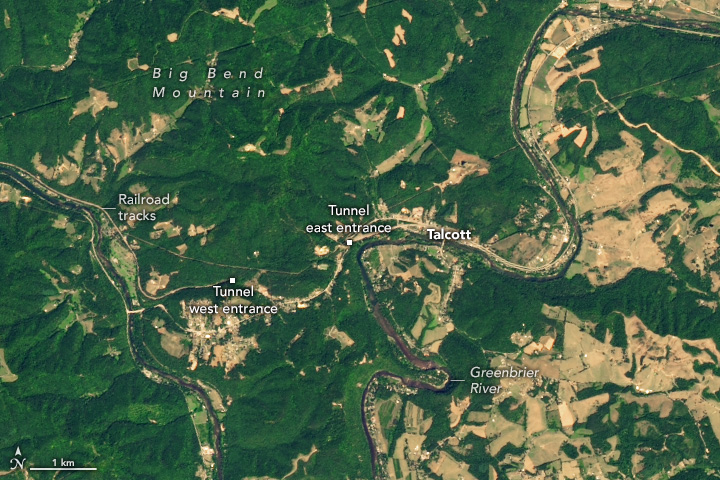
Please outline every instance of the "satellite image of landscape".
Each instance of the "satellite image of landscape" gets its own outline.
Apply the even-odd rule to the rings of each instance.
[[[0,0],[0,478],[10,480],[343,480],[700,479],[720,476],[720,0]]]

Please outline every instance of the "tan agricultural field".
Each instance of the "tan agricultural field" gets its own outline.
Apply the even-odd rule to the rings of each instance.
[[[591,180],[582,183],[577,179],[573,178],[570,183],[571,188],[574,192],[580,214],[590,211],[603,211],[617,207],[624,207],[637,202],[644,193],[654,186],[669,183],[674,179],[672,175],[672,165],[666,165],[663,159],[658,159],[658,163],[662,163],[660,171],[669,174],[671,178],[661,179],[656,165],[641,164],[642,155],[636,156],[635,152],[627,151],[624,164],[618,175],[610,173],[596,173]],[[648,179],[642,174],[651,167],[656,167],[648,171]]]
[[[447,187],[451,185],[458,185],[466,178],[474,174],[481,176],[487,175],[490,170],[490,166],[489,162],[482,160],[479,156],[463,152],[457,148],[450,162],[450,168],[448,172],[448,179],[439,184],[435,184],[442,192]]]
[[[488,447],[489,454],[494,457],[506,446],[511,444],[517,447],[522,447],[526,440],[525,429],[521,426],[505,419],[498,411],[493,413],[491,418],[486,427],[486,434],[488,439],[492,439]]]
[[[328,68],[328,72],[326,76],[312,82],[290,88],[281,85],[280,91],[282,95],[288,95],[292,93],[300,93],[305,90],[309,94],[319,93],[327,90],[331,90],[341,84],[343,80],[342,72],[336,72],[331,64]]]
[[[89,97],[81,100],[77,102],[70,120],[86,112],[90,111],[93,117],[96,117],[98,113],[99,113],[106,108],[114,109],[118,107],[118,102],[110,100],[108,93],[92,88],[89,89]]]
[[[436,475],[441,476],[443,480],[457,480],[461,478],[465,480],[478,480],[468,470],[469,466],[468,464],[455,460],[451,455],[444,451],[441,451],[437,460],[430,464],[430,470]]]
[[[493,245],[493,249],[502,255],[508,258],[512,261],[524,265],[528,263],[537,256],[538,252],[542,249],[542,242],[536,237],[523,233],[516,233],[497,242]]]
[[[326,336],[331,339],[337,340],[341,345],[342,348],[350,347],[355,344],[354,340],[346,333],[342,331],[338,330],[337,326],[334,325],[326,331]]]
[[[471,399],[469,396],[464,399],[459,401],[453,396],[450,403],[449,412],[450,429],[456,428],[459,424],[463,414],[469,407],[471,403]]]
[[[425,411],[413,403],[409,401],[406,402],[405,411],[404,424],[406,432],[412,434],[425,434],[430,428],[433,421],[433,417],[425,418]]]
[[[658,412],[660,418],[667,418],[673,410],[673,401],[667,396],[663,394],[654,394],[642,396],[633,395],[633,394],[626,393],[619,396],[627,403],[637,403],[641,405],[647,405],[651,412]]]
[[[176,358],[182,358],[189,354],[189,346],[185,343],[188,339],[187,336],[174,332],[169,332],[165,327],[161,327],[157,330],[161,337],[161,346],[167,353]]]
[[[553,432],[549,431],[533,438],[532,437],[531,446],[527,454],[527,456],[535,467],[541,466],[559,459],[561,446],[568,440],[567,436],[561,432]]]
[[[625,145],[618,149],[604,152],[597,157],[597,162],[606,173],[595,173],[587,169],[582,174],[570,179],[579,215],[592,211],[595,219],[583,226],[586,238],[576,259],[576,265],[569,274],[584,273],[593,285],[609,284],[623,278],[634,268],[658,270],[666,265],[665,254],[653,237],[654,223],[657,218],[671,211],[685,212],[689,207],[689,203],[677,197],[670,190],[660,192],[650,198],[641,210],[639,200],[653,188],[677,181],[681,159],[673,148],[659,141],[654,144],[657,154],[643,163],[642,142],[625,130],[620,135]],[[625,220],[602,214],[612,209],[619,209],[625,212]]]
[[[585,242],[575,261],[583,266],[583,272],[593,285],[611,284],[625,277],[632,269],[641,268],[651,271],[657,271],[664,267],[667,262],[665,254],[653,240],[651,231],[647,231],[645,223],[635,214],[628,222],[611,217],[605,217],[589,226],[585,233]]]
[[[717,439],[704,439],[708,449],[720,439],[720,403],[712,396],[720,391],[720,379],[712,368],[720,354],[713,340],[685,340],[669,335],[663,336],[649,330],[636,316],[624,316],[627,348],[616,347],[611,344],[612,334],[605,330],[605,341],[597,340],[599,325],[581,319],[566,309],[545,305],[541,312],[564,327],[562,348],[552,353],[529,355],[514,353],[494,353],[490,359],[491,368],[512,367],[539,370],[541,378],[505,378],[501,379],[502,391],[494,396],[492,404],[485,411],[468,413],[466,421],[474,424],[460,426],[448,443],[458,452],[465,448],[461,442],[470,434],[489,440],[486,452],[497,459],[508,478],[553,478],[560,468],[565,478],[615,478],[618,472],[617,462],[630,446],[632,456],[640,459],[649,452],[660,454],[660,450],[643,446],[634,449],[625,437],[611,436],[601,448],[590,440],[594,432],[587,427],[591,417],[601,415],[603,424],[620,422],[619,408],[623,405],[635,404],[657,413],[661,419],[668,418],[681,402],[696,422],[708,422]],[[656,417],[643,415],[630,427],[641,437],[660,432]],[[500,404],[510,398],[514,399],[516,407],[526,405],[525,416],[511,421],[500,413]],[[596,392],[610,383],[624,388],[586,396],[590,387]],[[565,444],[573,445],[580,455],[577,459],[569,459]],[[523,451],[503,454],[503,448],[511,444]],[[519,340],[517,331],[515,335],[520,347],[533,339]],[[696,366],[707,365],[704,372]],[[489,478],[496,478],[491,469]]]
[[[601,64],[599,53],[604,48],[601,46],[582,53],[590,59],[570,71],[560,71],[555,68],[552,68],[545,78],[545,80],[551,92],[555,93],[569,80],[574,77],[578,77],[596,69],[600,68]]]
[[[527,418],[526,431],[528,437],[544,431],[547,429],[546,413],[546,406],[542,400],[536,397],[528,397],[526,401],[526,420]]]
[[[6,383],[11,383],[17,381],[18,377],[17,375],[12,373],[6,361],[5,356],[5,352],[3,348],[0,348],[0,381]]]
[[[707,275],[710,266],[716,263],[715,256],[718,250],[718,235],[720,231],[720,215],[712,218],[710,225],[702,227],[696,234],[688,235],[685,239],[685,251],[683,257],[683,263],[692,271],[703,277]]]
[[[597,411],[599,407],[608,403],[610,399],[610,395],[608,393],[604,393],[583,400],[571,402],[570,407],[575,416],[577,423],[586,423],[588,418]]]
[[[170,276],[179,272],[173,272],[170,274],[161,274],[152,267],[150,274],[150,279],[146,283],[145,290],[151,295],[156,295],[158,291],[165,289],[167,287],[171,277]]]

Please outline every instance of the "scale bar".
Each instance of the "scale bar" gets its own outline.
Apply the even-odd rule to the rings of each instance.
[[[35,471],[95,471],[98,469],[94,467],[32,467],[28,470]]]

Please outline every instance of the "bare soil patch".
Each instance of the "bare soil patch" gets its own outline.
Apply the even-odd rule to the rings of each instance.
[[[161,346],[167,353],[176,358],[181,358],[189,354],[189,346],[185,343],[188,339],[188,337],[179,333],[168,331],[165,327],[161,327],[157,330],[161,337]]]
[[[177,273],[178,272],[174,272],[170,274],[161,274],[153,267],[151,268],[150,277],[146,284],[145,289],[150,295],[156,295],[158,291],[162,290],[167,288],[169,282],[172,274]]]
[[[76,182],[80,175],[80,162],[73,162],[63,155],[58,157],[54,166],[50,167],[42,163],[41,153],[37,153],[32,160],[33,165],[37,172],[43,176],[46,180],[57,180],[61,186],[69,186]],[[75,155],[74,151],[71,155]]]
[[[326,332],[326,337],[336,340],[341,344],[342,348],[350,347],[355,344],[354,340],[346,333],[338,330],[337,326],[331,326]]]
[[[283,156],[287,155],[290,151],[292,144],[292,139],[293,139],[292,135],[288,135],[285,139],[285,145],[283,149],[280,149],[270,152],[274,155]]]
[[[151,113],[151,121],[149,126],[143,122],[136,128],[133,123],[128,124],[124,121],[121,128],[112,130],[108,139],[103,145],[111,155],[116,165],[133,155],[148,143],[156,140],[164,134],[174,128],[175,124],[175,119],[169,115],[163,115]]]
[[[396,64],[396,61],[394,60],[394,56],[392,52],[388,49],[386,47],[383,51],[387,58],[390,68],[395,68]]]
[[[448,185],[458,185],[467,177],[475,173],[479,176],[483,176],[489,173],[490,164],[476,155],[467,153],[456,148],[450,163],[450,168],[448,172],[448,179],[441,183],[436,185],[443,191]]]
[[[7,383],[11,383],[17,381],[18,377],[17,375],[12,373],[9,367],[6,362],[4,349],[0,347],[0,381]]]
[[[319,451],[314,444],[309,453],[305,454],[300,454],[292,460],[293,467],[291,471],[281,479],[284,480],[290,477],[296,473],[298,469],[299,462],[307,463],[313,455]]]
[[[342,72],[336,72],[331,64],[328,68],[328,72],[326,76],[313,82],[290,88],[281,86],[281,94],[288,95],[294,92],[299,93],[304,90],[306,90],[308,94],[318,93],[327,90],[331,90],[339,85],[343,80]]]
[[[478,479],[469,472],[469,465],[463,462],[459,462],[452,457],[451,455],[444,451],[441,451],[437,460],[429,465],[431,471],[436,475],[441,476],[443,480],[456,480],[461,478],[465,480],[476,480]]]
[[[17,205],[21,205],[20,204],[22,198],[22,192],[8,184],[4,183],[0,183],[0,203],[5,203],[12,202]]]
[[[363,105],[353,111],[354,119],[349,119],[340,112],[333,116],[334,123],[345,123],[343,141],[345,145],[351,145],[362,146],[364,143],[368,134],[379,139],[382,134],[382,127],[389,111],[387,104],[380,112],[376,106],[379,96],[374,96]]]
[[[402,27],[401,25],[397,25],[394,29],[394,35],[392,39],[392,43],[397,46],[403,45],[407,45],[407,43],[405,37],[405,31]]]

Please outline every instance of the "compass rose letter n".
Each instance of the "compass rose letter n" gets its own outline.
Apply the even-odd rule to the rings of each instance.
[[[10,460],[11,468],[11,470],[19,469],[23,469],[26,458],[22,458],[22,460],[18,457],[22,457],[22,454],[20,450],[20,447],[17,447],[15,457]]]

